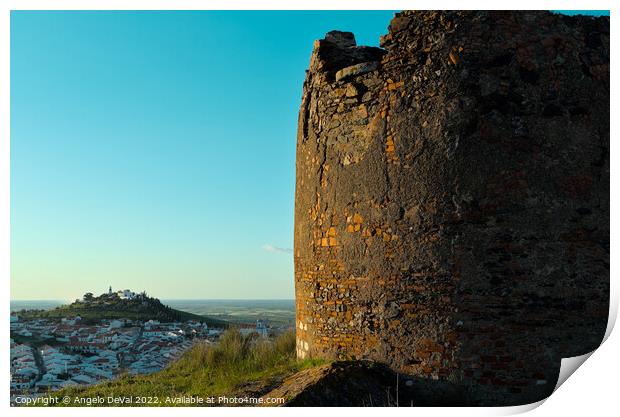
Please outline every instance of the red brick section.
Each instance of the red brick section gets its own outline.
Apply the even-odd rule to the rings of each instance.
[[[404,12],[397,15],[381,42],[383,48],[356,47],[352,33],[333,32],[316,42],[304,84],[298,131],[295,209],[295,270],[298,356],[376,360],[408,376],[429,382],[427,396],[441,402],[454,393],[465,404],[503,405],[528,403],[546,397],[555,385],[561,357],[580,355],[598,346],[606,327],[609,293],[609,18],[567,17],[544,12]]]

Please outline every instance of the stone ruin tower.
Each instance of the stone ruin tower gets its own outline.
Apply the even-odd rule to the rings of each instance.
[[[510,405],[536,401],[550,395],[556,383],[561,358],[581,355],[599,346],[607,324],[609,287],[609,17],[571,17],[544,12],[401,12],[392,20],[380,48],[357,46],[353,34],[334,31],[315,42],[304,84],[297,139],[294,250],[297,323],[297,353],[300,358],[367,359],[382,362],[411,379],[427,403]]]

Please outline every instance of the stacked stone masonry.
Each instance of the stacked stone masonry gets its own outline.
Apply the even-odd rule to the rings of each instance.
[[[315,43],[304,85],[298,126],[295,210],[295,271],[298,356],[338,359],[369,359],[388,364],[393,369],[427,385],[440,402],[452,395],[452,403],[488,405],[526,404],[548,396],[555,386],[561,358],[584,354],[600,344],[607,324],[609,293],[609,17],[571,17],[544,12],[406,12],[396,14],[379,48],[357,46],[352,33],[332,32]]]

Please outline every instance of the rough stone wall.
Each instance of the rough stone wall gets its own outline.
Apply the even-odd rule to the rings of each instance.
[[[561,357],[580,355],[594,349],[601,342],[607,321],[609,290],[609,18],[571,17],[542,12],[424,12],[397,13],[378,48],[357,46],[351,33],[331,32],[322,40],[316,41],[305,81],[298,129],[295,210],[295,269],[298,357],[365,358],[383,362],[425,386],[427,402],[503,405],[528,403],[548,396],[555,386]]]

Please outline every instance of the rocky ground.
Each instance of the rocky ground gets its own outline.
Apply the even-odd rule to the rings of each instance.
[[[263,398],[285,398],[284,406],[377,406],[381,407],[392,406],[425,406],[438,404],[428,404],[426,399],[431,397],[424,393],[429,389],[429,382],[396,373],[385,366],[374,362],[366,361],[338,361],[309,369],[299,372],[285,379],[279,386],[263,396]],[[462,404],[457,390],[444,385],[443,389],[446,394],[441,404],[447,406]]]

